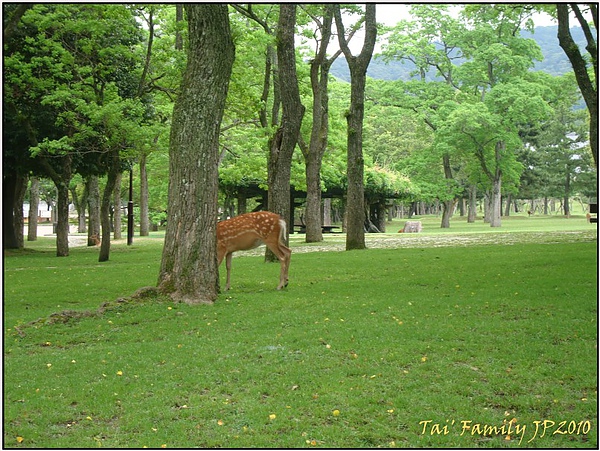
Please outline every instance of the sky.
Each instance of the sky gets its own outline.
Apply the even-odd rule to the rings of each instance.
[[[376,14],[377,22],[384,23],[385,25],[392,26],[402,19],[409,17],[410,4],[382,3],[377,3]],[[535,14],[533,18],[536,26],[545,26],[556,25],[556,23],[548,14]],[[460,7],[458,5],[453,8],[457,12]]]
[[[376,22],[389,26],[394,26],[401,20],[410,18],[409,12],[411,4],[385,3],[377,3],[376,12]],[[349,46],[354,55],[360,54],[364,40],[364,30],[360,30],[352,39]],[[533,19],[536,26],[550,26],[557,24],[548,14],[534,14]],[[450,12],[457,15],[460,9],[460,5],[455,5],[450,7]],[[330,44],[329,48],[330,52],[337,48],[335,41]],[[375,53],[381,52],[381,43],[376,44]],[[352,19],[348,19],[348,25],[353,23]]]

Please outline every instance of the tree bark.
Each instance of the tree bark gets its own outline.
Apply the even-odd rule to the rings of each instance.
[[[280,5],[280,12],[277,33],[277,55],[279,74],[279,80],[281,88],[282,117],[280,126],[270,141],[268,168],[268,210],[281,215],[288,224],[293,224],[293,220],[290,216],[290,189],[291,163],[293,154],[298,138],[305,108],[301,103],[296,68],[296,59],[294,37],[296,14],[296,4],[284,3]],[[277,260],[267,248],[266,259],[270,261]]]
[[[490,201],[490,227],[501,227],[501,173],[498,173],[494,179],[492,183],[492,189]]]
[[[579,21],[588,42],[586,48],[590,55],[593,67],[596,83],[591,79],[587,69],[587,64],[578,47],[571,36],[569,22],[569,4],[561,3],[557,3],[558,35],[559,43],[570,61],[574,71],[575,77],[587,107],[589,114],[589,135],[590,146],[596,168],[598,168],[598,99],[597,86],[598,74],[597,45],[590,28],[579,11],[577,4],[570,5]],[[598,17],[597,10],[597,5],[590,4],[596,28],[598,26],[597,21]]]
[[[74,186],[70,186],[70,190],[72,198],[78,217],[78,224],[77,233],[87,233],[86,215],[85,217],[86,206],[88,201],[88,192],[87,181],[84,185],[84,190],[81,196],[79,197]]]
[[[367,4],[365,11],[365,38],[362,50],[357,57],[352,55],[347,43],[339,5],[335,5],[334,13],[338,35],[338,40],[349,66],[351,78],[351,98],[350,107],[346,115],[348,128],[347,137],[347,223],[346,250],[361,249],[366,249],[364,230],[365,219],[364,196],[364,159],[362,149],[362,144],[364,109],[364,94],[366,83],[366,72],[373,53],[377,32],[377,28],[375,20],[376,12],[376,4]]]
[[[220,129],[234,57],[234,46],[230,31],[227,4],[186,4],[189,40],[187,64],[181,87],[181,93],[176,102],[173,113],[169,148],[170,162],[168,220],[158,281],[158,288],[175,300],[193,304],[214,302],[217,298],[219,291],[216,245],[216,225],[217,221],[219,138]]]
[[[122,221],[121,198],[121,194],[122,172],[118,171],[117,177],[113,193],[113,207],[114,211],[113,216],[113,229],[114,227],[113,236],[116,241],[117,240],[122,238]]]
[[[57,185],[58,198],[57,201],[57,220],[56,229],[57,257],[69,256],[69,251],[68,237],[69,231],[69,212],[68,208],[69,204],[68,198],[69,192],[68,186],[70,180],[70,176],[68,181],[60,181]]]
[[[139,165],[140,171],[140,236],[149,236],[149,192],[147,170],[146,166],[147,156],[145,153],[141,153]]]
[[[29,210],[28,223],[28,234],[27,241],[37,241],[38,214],[40,197],[40,182],[38,177],[33,176],[31,177],[30,192]]]
[[[570,169],[567,164],[566,170],[564,186],[563,203],[563,208],[564,214],[568,219],[570,216],[570,209],[569,202],[571,187],[571,173]]]
[[[56,231],[57,257],[69,256],[68,233],[69,235],[69,212],[68,208],[69,204],[69,187],[72,176],[73,154],[67,154],[57,159],[57,166],[52,165],[49,161],[50,157],[46,156],[41,157],[40,162],[49,176],[53,181],[57,190],[56,221]],[[60,167],[60,169],[55,168]]]
[[[88,200],[88,212],[89,216],[88,221],[88,239],[87,246],[96,246],[96,241],[94,238],[100,239],[101,233],[100,198],[99,179],[97,175],[90,175],[87,180]]]
[[[450,228],[450,220],[453,214],[454,209],[458,199],[454,198],[455,199],[446,200],[442,202],[442,215],[441,228]]]
[[[14,227],[15,233],[19,247],[20,248],[24,248],[24,225],[23,206],[25,194],[27,189],[28,181],[28,176],[19,176],[19,181],[16,186],[15,198],[14,205]]]
[[[3,249],[19,249],[19,245],[15,231],[14,222],[14,211],[16,186],[19,178],[15,173],[5,173],[3,176],[3,186],[2,195],[3,199],[2,206],[3,213],[2,217],[3,227]]]
[[[477,188],[474,184],[469,186],[469,199],[468,208],[467,223],[474,223],[476,219],[477,213]]]
[[[114,190],[119,172],[120,172],[120,164],[119,149],[111,150],[111,154],[106,183],[102,197],[100,209],[100,217],[102,233],[100,250],[99,255],[99,262],[108,261],[110,255],[111,233],[110,208],[112,204]]]

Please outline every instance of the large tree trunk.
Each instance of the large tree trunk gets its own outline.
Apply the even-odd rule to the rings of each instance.
[[[347,136],[347,223],[346,250],[361,249],[366,248],[364,230],[365,219],[364,196],[364,159],[362,149],[363,121],[364,113],[364,94],[366,83],[366,71],[372,56],[376,38],[377,30],[375,19],[376,4],[367,4],[365,12],[365,40],[360,54],[356,57],[352,55],[347,43],[339,5],[335,5],[334,12],[338,34],[338,41],[350,68],[351,80],[351,98],[350,107],[346,115],[348,129]]]
[[[558,34],[559,44],[571,62],[577,82],[588,109],[590,120],[589,134],[590,146],[596,168],[598,167],[598,96],[597,91],[598,69],[597,50],[598,4],[589,4],[596,29],[596,37],[594,38],[593,31],[582,15],[577,4],[557,3]],[[573,10],[584,32],[587,42],[586,49],[591,57],[594,73],[594,82],[590,77],[585,59],[571,35],[569,23],[569,7]]]
[[[38,177],[33,176],[29,179],[31,180],[30,189],[30,194],[28,224],[28,234],[27,241],[37,241],[38,214],[40,197],[40,182]]]
[[[97,239],[100,239],[101,233],[100,204],[101,203],[100,198],[99,177],[96,175],[92,175],[88,177],[86,182],[88,195],[88,212],[89,216],[88,221],[88,237],[87,246],[95,246],[97,242]]]
[[[139,164],[140,170],[140,236],[149,236],[149,195],[148,180],[146,166],[147,155],[142,153]]]
[[[217,298],[219,291],[216,245],[216,236],[218,184],[219,134],[234,57],[234,46],[230,31],[227,4],[186,4],[189,40],[187,65],[181,86],[181,93],[176,102],[173,113],[170,140],[170,164],[168,220],[158,282],[159,289],[176,300],[188,303],[213,303]]]
[[[268,210],[281,215],[288,224],[288,232],[294,220],[290,216],[290,184],[292,156],[297,143],[305,107],[301,104],[296,69],[296,60],[294,40],[294,35],[296,15],[296,5],[289,3],[280,4],[280,12],[277,33],[277,53],[282,111],[281,125],[271,140],[268,167]],[[277,260],[267,248],[266,259],[270,261]]]

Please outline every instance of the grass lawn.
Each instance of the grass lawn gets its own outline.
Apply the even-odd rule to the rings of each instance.
[[[232,289],[211,306],[176,304],[155,295],[115,302],[143,286],[156,284],[162,248],[161,234],[135,239],[134,245],[114,244],[109,263],[97,263],[97,248],[72,248],[70,258],[55,258],[52,238],[41,238],[24,251],[4,253],[4,447],[154,447],[307,447],[536,447],[598,447],[597,382],[597,240],[595,227],[580,219],[549,218],[506,219],[501,230],[454,221],[451,231],[439,229],[439,218],[423,218],[424,233],[368,235],[369,250],[336,253],[345,236],[331,235],[318,245],[301,244],[302,236],[293,236],[289,288],[277,293],[279,265],[263,264],[260,255],[233,259]],[[88,311],[88,316],[54,315],[65,310]],[[387,229],[395,233],[405,222],[399,221]]]

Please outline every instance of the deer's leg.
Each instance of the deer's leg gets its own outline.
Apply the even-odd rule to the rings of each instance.
[[[226,272],[227,270],[226,282],[225,291],[229,290],[230,286],[230,276],[232,260],[232,254],[231,252],[226,255],[225,260],[226,258]]]
[[[288,285],[288,272],[291,253],[291,249],[281,244],[277,247],[273,246],[268,246],[271,250],[277,257],[281,263],[280,280],[278,287],[277,285],[277,290],[280,290]]]

